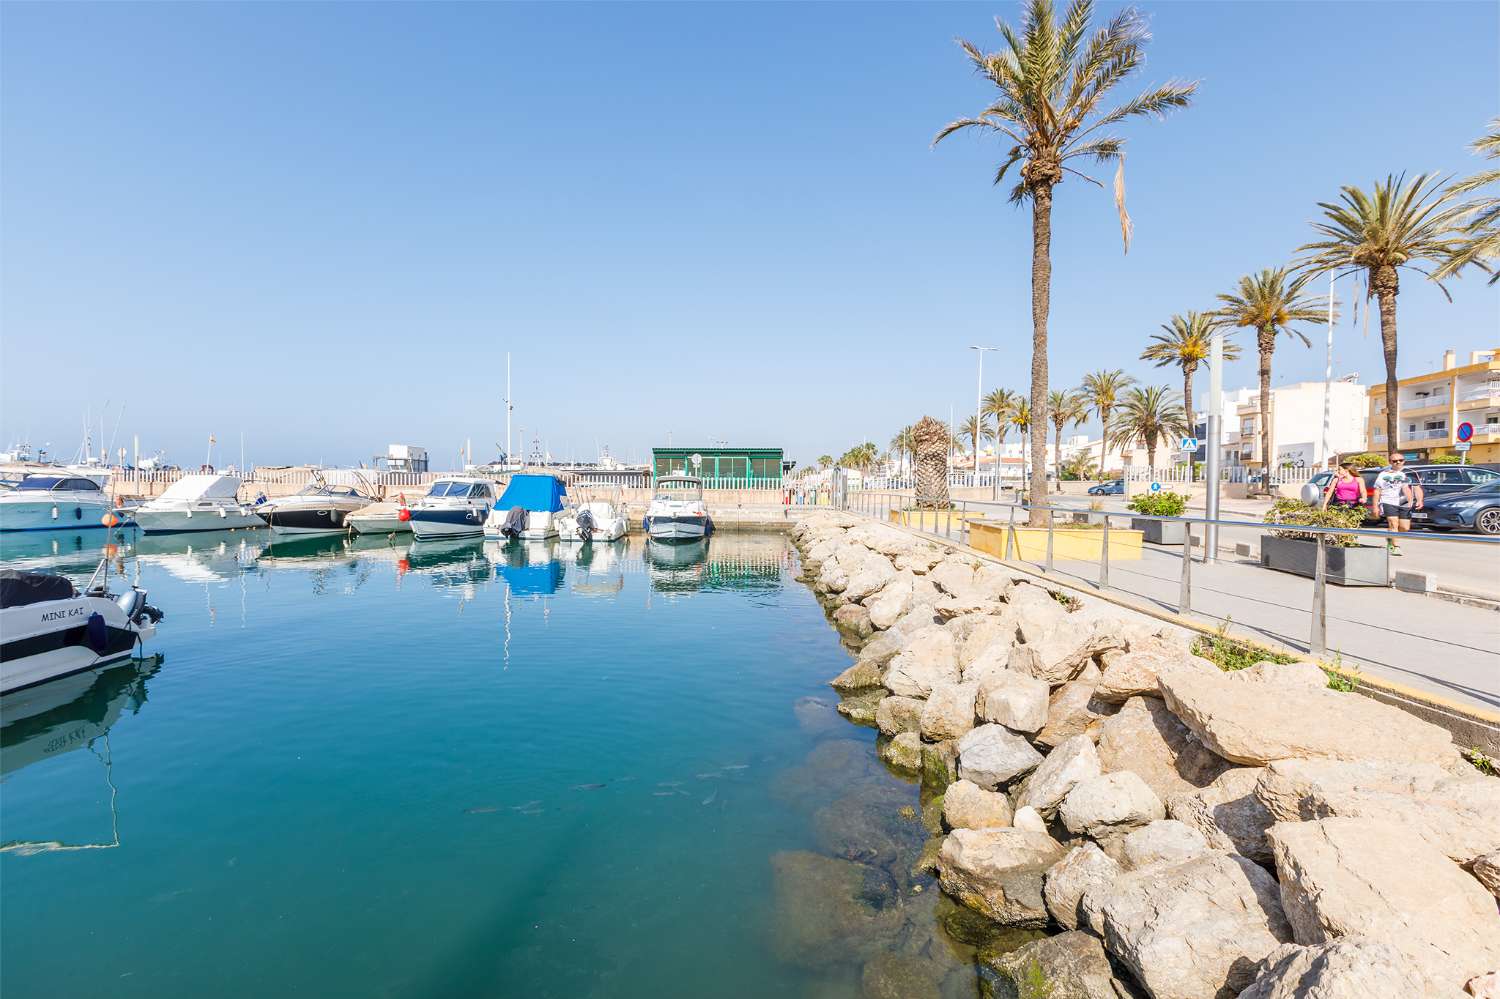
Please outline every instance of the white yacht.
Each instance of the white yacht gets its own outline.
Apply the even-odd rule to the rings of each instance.
[[[562,509],[567,486],[555,476],[548,474],[518,474],[512,476],[503,493],[493,506],[484,525],[483,533],[490,538],[518,538],[524,540],[542,540],[558,537],[557,518]]]
[[[486,521],[495,502],[494,484],[488,478],[454,477],[436,481],[427,494],[410,507],[407,520],[414,537],[419,540],[446,538],[477,537],[484,534]]]
[[[409,519],[407,504],[402,500],[397,502],[385,501],[372,503],[347,516],[345,520],[346,527],[360,535],[388,535],[398,533],[410,533],[412,529]]]
[[[351,486],[329,484],[319,477],[294,495],[273,500],[255,507],[256,514],[277,534],[324,534],[344,532],[346,516],[370,505],[374,497]]]
[[[134,519],[144,533],[196,532],[263,527],[264,522],[253,507],[240,503],[237,496],[241,481],[237,476],[224,474],[190,474],[170,485],[162,495],[134,509]]]
[[[707,513],[703,498],[702,480],[694,476],[663,476],[657,480],[653,498],[647,509],[644,525],[650,539],[666,541],[695,541],[709,536],[713,529],[712,521]]]
[[[139,643],[154,636],[162,612],[146,604],[147,592],[136,587],[116,597],[106,587],[109,559],[102,560],[82,593],[67,577],[53,573],[0,569],[0,634],[3,638],[3,651],[0,655],[0,693],[6,694],[57,678],[91,669],[128,657]]]
[[[628,521],[622,491],[616,486],[611,492],[591,491],[579,496],[576,502],[561,513],[557,519],[558,538],[564,542],[611,542],[621,538],[628,532]]]
[[[104,518],[113,512],[113,503],[95,478],[73,473],[43,474],[32,473],[27,475],[11,488],[0,492],[0,531],[79,530],[105,527]]]

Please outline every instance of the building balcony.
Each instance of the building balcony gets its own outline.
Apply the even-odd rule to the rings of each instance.
[[[1433,428],[1431,429],[1420,429],[1415,431],[1401,432],[1400,439],[1403,443],[1410,442],[1416,442],[1427,444],[1447,442],[1451,439],[1452,430],[1445,428]]]
[[[1477,389],[1459,394],[1456,398],[1457,408],[1461,410],[1484,407],[1500,406],[1500,383],[1495,386]]]
[[[1439,399],[1421,400],[1414,400],[1410,403],[1402,402],[1398,413],[1401,418],[1430,416],[1446,414],[1450,408],[1449,398],[1445,395]]]

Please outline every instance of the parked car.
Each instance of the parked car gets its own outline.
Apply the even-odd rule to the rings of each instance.
[[[1460,492],[1444,494],[1435,499],[1425,500],[1423,509],[1412,512],[1414,524],[1437,530],[1466,530],[1488,535],[1500,535],[1500,475],[1495,475],[1485,483]]]
[[[1117,479],[1112,481],[1091,486],[1087,491],[1088,495],[1102,496],[1111,495],[1123,495],[1125,491],[1124,479]]]
[[[1500,481],[1500,472],[1477,466],[1443,464],[1409,465],[1406,470],[1420,482],[1424,496],[1424,505],[1428,505],[1440,497],[1465,491],[1479,485]],[[1317,474],[1302,487],[1300,498],[1304,503],[1318,504],[1332,477],[1332,471],[1324,471]],[[1362,469],[1361,474],[1368,492],[1372,492],[1374,481],[1379,469]]]

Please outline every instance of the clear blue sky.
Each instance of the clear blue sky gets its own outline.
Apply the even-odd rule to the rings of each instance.
[[[554,455],[635,454],[667,439],[782,446],[803,461],[871,437],[883,445],[900,424],[973,406],[975,342],[1005,347],[986,363],[986,385],[1025,389],[1029,360],[1029,219],[991,186],[997,146],[964,136],[930,149],[937,128],[988,101],[952,39],[998,45],[991,16],[1017,17],[1017,4],[33,4],[0,5],[2,445],[24,435],[70,455],[86,408],[108,405],[107,437],[125,400],[119,438],[195,463],[210,431],[233,462],[242,431],[253,462],[366,460],[392,440],[424,444],[446,466],[467,437],[483,459],[503,435],[504,352],[514,355],[516,424],[541,429]],[[1493,3],[1428,4],[1147,3],[1155,37],[1133,91],[1174,76],[1203,82],[1194,108],[1130,127],[1127,177],[1137,239],[1123,257],[1109,194],[1072,180],[1059,189],[1054,234],[1052,381],[1062,386],[1103,365],[1180,386],[1180,376],[1136,361],[1146,337],[1174,312],[1207,306],[1243,272],[1280,263],[1307,237],[1317,201],[1392,171],[1472,172],[1467,146],[1500,109],[1500,7]],[[1404,372],[1435,368],[1446,346],[1465,351],[1500,341],[1500,294],[1473,277],[1452,284],[1454,303],[1413,275],[1400,298]],[[1343,323],[1336,369],[1381,378],[1379,341]],[[1322,352],[1285,344],[1277,354],[1277,382],[1322,377]],[[1227,386],[1253,383],[1254,362],[1234,365]]]

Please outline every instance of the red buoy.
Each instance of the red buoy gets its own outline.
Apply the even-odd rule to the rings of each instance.
[[[399,511],[398,516],[398,520],[404,522],[411,520],[411,513],[408,508],[402,507]]]
[[[120,523],[119,518],[112,512],[104,515],[101,519],[102,524],[109,529],[115,527]]]

